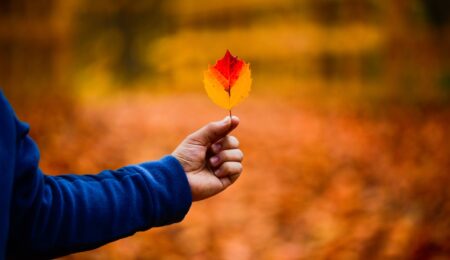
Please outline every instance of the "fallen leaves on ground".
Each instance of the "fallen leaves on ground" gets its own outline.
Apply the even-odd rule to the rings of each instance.
[[[195,203],[182,223],[137,234],[95,250],[67,257],[67,259],[327,259],[366,259],[370,258],[411,259],[423,259],[449,256],[450,227],[448,190],[450,162],[449,139],[450,127],[448,110],[420,111],[416,109],[399,108],[373,114],[355,111],[318,109],[291,101],[271,100],[269,109],[267,98],[256,96],[237,109],[242,123],[233,134],[239,138],[245,155],[243,175],[236,184],[220,195],[203,202]],[[127,96],[102,102],[79,103],[71,113],[61,119],[57,129],[44,114],[37,112],[25,118],[32,123],[32,133],[41,146],[43,170],[52,173],[69,172],[88,173],[158,158],[170,152],[184,136],[211,120],[223,118],[225,112],[218,108],[204,109],[210,102],[202,95],[187,94],[178,96]]]

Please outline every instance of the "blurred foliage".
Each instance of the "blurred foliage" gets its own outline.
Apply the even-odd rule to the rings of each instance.
[[[138,234],[93,251],[67,257],[75,259],[343,259],[447,259],[450,255],[449,193],[450,147],[450,39],[449,2],[442,0],[246,0],[211,1],[207,0],[90,1],[84,0],[1,0],[0,5],[0,84],[21,118],[32,124],[31,134],[41,148],[43,170],[52,174],[67,172],[87,173],[157,158],[170,152],[183,137],[204,123],[227,114],[209,102],[202,86],[203,71],[229,49],[250,63],[254,82],[251,97],[233,112],[242,118],[242,124],[236,132],[246,156],[244,173],[240,181],[227,192],[211,200],[195,204],[183,223]]]
[[[447,90],[442,84],[449,58],[448,16],[446,11],[449,4],[440,0],[391,1],[323,0],[316,1],[272,0],[226,1],[219,3],[211,1],[150,0],[146,1],[99,1],[71,0],[60,3],[56,1],[18,1],[4,0],[2,4],[1,48],[2,84],[9,91],[26,89],[26,92],[44,88],[63,93],[78,93],[84,96],[101,96],[118,89],[139,88],[151,91],[201,91],[201,74],[207,64],[211,64],[228,48],[252,63],[257,91],[270,93],[275,85],[289,96],[295,95],[299,99],[322,101],[365,102],[414,103],[437,104],[448,103]],[[331,89],[333,95],[322,95]],[[30,76],[23,78],[24,69]],[[33,23],[37,18],[43,22]]]

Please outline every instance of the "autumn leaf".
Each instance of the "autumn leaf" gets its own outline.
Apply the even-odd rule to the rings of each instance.
[[[204,74],[204,83],[206,91],[209,97],[214,103],[223,108],[229,110],[245,99],[249,94],[251,87],[251,72],[248,64],[234,56],[227,50],[223,58],[217,61],[215,65],[207,69]]]

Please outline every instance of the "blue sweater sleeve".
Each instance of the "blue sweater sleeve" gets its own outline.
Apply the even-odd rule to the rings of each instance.
[[[153,227],[165,225],[181,221],[189,209],[192,201],[191,193],[186,176],[179,162],[173,156],[167,156],[158,161],[127,166],[117,170],[107,170],[95,175],[75,175],[45,176],[38,167],[39,153],[37,146],[28,135],[28,126],[16,119],[17,139],[13,190],[12,194],[8,248],[8,256],[23,257],[28,256],[50,258],[98,247],[104,244]]]

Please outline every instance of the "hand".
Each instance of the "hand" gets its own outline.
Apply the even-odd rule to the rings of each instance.
[[[235,182],[242,172],[242,164],[243,154],[239,147],[239,142],[235,137],[226,135],[238,126],[240,120],[234,115],[231,120],[228,116],[224,120],[210,123],[188,136],[175,150],[172,154],[181,164],[187,176],[194,201],[201,200],[212,196],[222,191]]]

